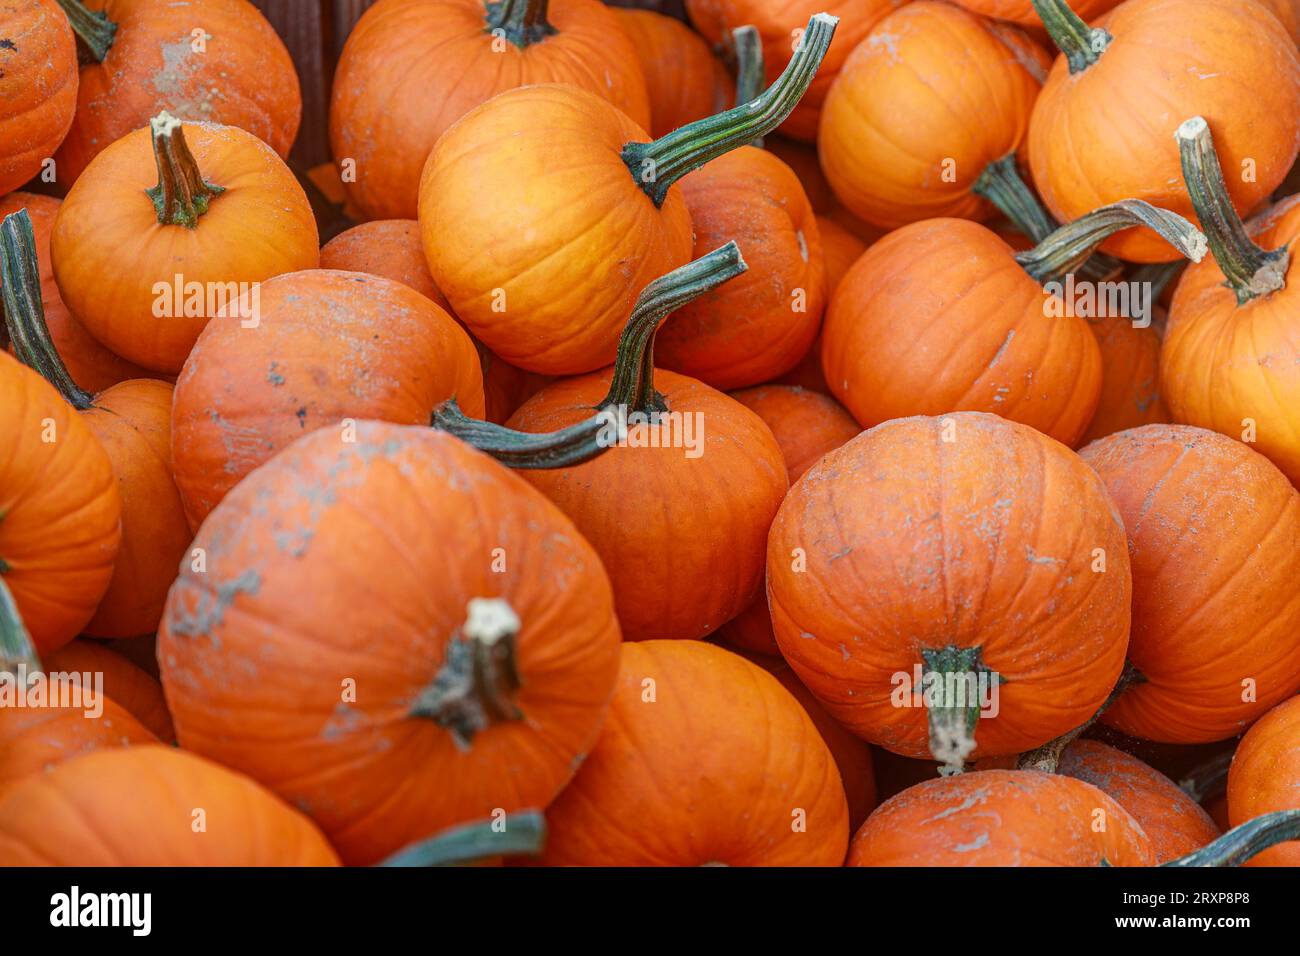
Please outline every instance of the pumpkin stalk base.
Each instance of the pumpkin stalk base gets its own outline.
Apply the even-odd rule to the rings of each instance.
[[[519,49],[523,49],[559,32],[547,20],[548,0],[501,0],[486,4],[485,33],[502,36]]]
[[[939,771],[944,776],[963,772],[966,761],[976,748],[975,731],[980,715],[979,676],[984,673],[992,674],[982,663],[982,651],[980,647],[965,648],[949,645],[939,650],[923,649],[923,683],[929,730],[929,745],[932,757],[941,764]]]
[[[103,63],[114,42],[117,29],[117,24],[109,19],[105,12],[92,12],[78,0],[56,0],[64,11],[75,34],[81,42],[79,46],[85,50],[93,61]]]
[[[159,178],[159,184],[145,191],[154,204],[158,222],[163,225],[179,225],[191,229],[196,228],[199,218],[206,213],[212,200],[224,192],[224,188],[204,180],[198,165],[185,140],[182,121],[164,111],[150,121],[154,152]]]
[[[1070,74],[1075,74],[1085,70],[1098,61],[1114,38],[1102,28],[1090,28],[1070,7],[1067,0],[1032,0],[1034,8],[1054,43],[1066,57]]]

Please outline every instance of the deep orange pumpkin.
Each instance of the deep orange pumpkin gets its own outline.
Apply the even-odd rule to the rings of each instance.
[[[826,455],[792,486],[772,526],[768,541],[767,587],[776,639],[785,658],[833,716],[861,737],[907,757],[935,756],[947,763],[1031,749],[1085,722],[1105,700],[1120,674],[1128,641],[1131,583],[1122,525],[1099,478],[1068,449],[1034,430],[985,413],[957,413],[941,418],[910,418],[881,424]],[[920,699],[930,681],[974,672],[1000,675],[996,716],[981,716],[970,730],[974,707],[955,707],[951,690]]]
[[[1014,22],[1029,27],[1041,27],[1042,23],[1035,11],[1031,0],[951,0],[956,4],[974,12],[985,16]],[[1089,22],[1117,5],[1122,0],[1070,0],[1071,7],[1078,16]]]
[[[1087,443],[1119,431],[1144,425],[1170,422],[1171,416],[1159,389],[1159,359],[1165,310],[1154,305],[1151,325],[1139,327],[1128,317],[1112,315],[1088,320],[1099,347],[1102,369],[1102,381],[1097,408],[1080,442]]]
[[[334,161],[344,165],[344,182],[350,196],[369,218],[416,218],[421,169],[428,154],[445,131],[470,110],[505,91],[533,84],[564,83],[585,90],[618,108],[639,128],[649,128],[651,116],[645,81],[634,48],[613,13],[595,0],[526,0],[379,0],[364,13],[349,35],[335,71],[330,116],[330,138]]]
[[[1257,0],[1274,14],[1294,40],[1300,43],[1300,3],[1295,0]]]
[[[104,693],[123,708],[163,743],[174,743],[175,735],[160,683],[122,654],[110,649],[107,644],[82,637],[43,657],[43,663],[48,671],[103,673]]]
[[[278,34],[253,3],[243,0],[188,0],[184,4],[136,0],[60,0],[91,56],[81,69],[75,122],[57,154],[58,181],[70,187],[98,154],[119,139],[148,124],[151,117],[164,109],[184,120],[239,127],[267,144],[281,157],[287,157],[300,125],[302,102],[295,66]],[[107,15],[107,23],[95,14]]]
[[[50,159],[72,125],[77,99],[77,54],[74,34],[56,0],[11,0],[0,11],[0,197],[15,189],[42,171],[43,165]]]
[[[94,699],[95,707],[61,706],[51,703],[34,706],[0,706],[0,792],[7,785],[34,774],[44,774],[63,762],[97,750],[158,743],[158,739],[124,708],[105,693]]]
[[[763,146],[789,166],[799,179],[813,210],[820,217],[833,211],[839,204],[821,169],[815,145],[775,134],[764,138]]]
[[[326,243],[320,250],[320,268],[378,275],[405,284],[433,301],[446,311],[450,307],[429,273],[421,242],[418,223],[413,220],[373,220],[353,227],[340,233]]]
[[[1292,697],[1274,708],[1251,728],[1237,748],[1228,775],[1228,808],[1231,825],[1237,826],[1263,814],[1276,811],[1300,809],[1300,698]],[[1300,866],[1300,843],[1292,842],[1265,851],[1247,864],[1257,866]]]
[[[805,710],[777,680],[756,665],[728,651],[698,641],[655,641],[624,643],[611,711],[599,739],[574,779],[547,812],[549,834],[542,862],[549,865],[678,866],[718,865],[761,866],[839,866],[848,841],[848,811],[835,760]],[[681,807],[691,808],[691,825],[680,825]]]

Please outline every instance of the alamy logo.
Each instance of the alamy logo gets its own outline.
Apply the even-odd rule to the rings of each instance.
[[[102,672],[52,672],[34,671],[29,673],[26,664],[21,663],[12,671],[0,671],[0,708],[64,708],[81,709],[87,718],[98,718],[103,714]]]
[[[174,318],[178,317],[211,319],[220,316],[240,319],[242,328],[256,328],[260,321],[260,282],[210,282],[186,281],[182,274],[176,273],[171,282],[160,280],[151,287],[154,297],[152,312],[155,318]]]
[[[1087,319],[1113,317],[1131,319],[1134,328],[1148,328],[1152,322],[1153,283],[1140,281],[1077,281],[1074,274],[1066,274],[1064,281],[1045,282],[1043,289],[1048,294],[1044,304],[1044,314],[1051,319],[1071,315]]]
[[[596,440],[600,447],[659,448],[683,448],[687,459],[699,458],[703,455],[704,432],[704,417],[702,412],[652,411],[629,411],[626,405],[613,405],[602,409],[598,414],[602,424]]]
[[[57,893],[51,897],[50,925],[56,927],[130,927],[134,936],[148,936],[151,931],[151,893],[81,893],[78,886],[73,885],[69,893]]]
[[[1000,678],[997,673],[985,670],[954,672],[927,671],[918,663],[910,674],[904,671],[896,672],[891,676],[891,704],[895,707],[953,707],[960,708],[977,707],[981,718],[996,718],[1000,710],[999,697]]]

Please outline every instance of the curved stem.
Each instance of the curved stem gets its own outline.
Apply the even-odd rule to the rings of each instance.
[[[1114,688],[1096,712],[1084,724],[1021,756],[1017,763],[1017,769],[1026,770],[1036,770],[1048,773],[1056,773],[1062,753],[1102,716],[1128,688],[1136,684],[1145,682],[1145,679],[1130,662],[1126,662]]]
[[[731,35],[737,70],[735,106],[742,106],[756,99],[766,87],[766,78],[761,37],[757,28],[752,25],[744,25],[733,30]]]
[[[810,85],[831,42],[839,19],[820,12],[811,18],[787,67],[776,81],[755,99],[725,112],[690,123],[649,143],[627,143],[622,150],[623,160],[636,181],[657,206],[661,206],[671,185],[688,173],[709,161],[770,132],[788,117]]]
[[[53,344],[44,316],[33,228],[29,214],[25,208],[7,216],[0,225],[0,282],[3,290],[4,324],[19,359],[52,384],[69,403],[79,410],[90,408],[94,398],[76,384]]]
[[[1173,867],[1233,867],[1241,865],[1260,853],[1284,841],[1300,839],[1300,808],[1264,814],[1228,831],[1206,846],[1183,857],[1162,864]]]
[[[555,432],[536,434],[523,432],[466,417],[452,399],[435,410],[431,424],[516,469],[539,469],[568,467],[586,462],[618,444],[625,433],[630,413],[649,415],[667,410],[653,386],[653,341],[660,324],[673,311],[748,269],[734,240],[648,284],[640,294],[620,340],[609,391],[588,419]]]
[[[932,757],[941,763],[940,773],[946,775],[962,772],[967,757],[976,749],[975,732],[981,709],[979,686],[981,679],[997,682],[999,677],[982,665],[982,647],[965,648],[949,645],[940,649],[922,649],[923,664],[922,676],[929,731],[929,745]]]
[[[1016,255],[1016,259],[1030,276],[1042,284],[1076,270],[1106,238],[1119,231],[1138,226],[1151,228],[1181,253],[1198,263],[1207,251],[1206,237],[1183,217],[1140,200],[1130,199],[1107,205],[1059,228],[1033,249]]]
[[[1070,7],[1067,0],[1032,0],[1034,8],[1054,43],[1067,58],[1070,73],[1074,74],[1085,70],[1098,60],[1113,38],[1108,32],[1100,28],[1090,28]]]
[[[0,576],[0,671],[20,675],[23,668],[28,674],[41,670],[41,665],[32,640],[25,626],[11,592]]]
[[[515,46],[522,49],[559,32],[547,21],[548,0],[499,0],[486,4],[485,32],[491,33],[498,30]]]
[[[463,865],[496,856],[539,855],[543,847],[546,834],[545,816],[537,809],[509,813],[501,819],[499,829],[496,821],[483,821],[452,827],[424,840],[408,845],[379,863],[383,867],[434,867]]]
[[[1270,251],[1264,250],[1251,240],[1228,194],[1208,123],[1200,115],[1182,122],[1175,135],[1179,147],[1185,183],[1194,208],[1208,237],[1209,246],[1230,287],[1234,290],[1239,305],[1284,288],[1290,253],[1285,247]]]
[[[1198,804],[1210,798],[1222,794],[1226,789],[1227,776],[1235,751],[1227,750],[1211,758],[1193,769],[1178,782],[1179,787],[1193,798]]]
[[[159,184],[146,191],[154,203],[159,224],[178,225],[193,229],[214,198],[224,192],[224,188],[204,180],[198,165],[185,140],[182,121],[164,111],[150,121],[154,154],[159,177]]]
[[[93,59],[97,62],[103,62],[112,46],[117,29],[117,24],[108,19],[106,12],[91,12],[78,0],[57,0],[67,16],[73,30]]]

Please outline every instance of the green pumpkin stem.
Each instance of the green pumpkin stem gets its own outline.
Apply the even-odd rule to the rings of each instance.
[[[486,4],[485,31],[490,34],[499,31],[513,45],[521,49],[559,32],[547,21],[548,0],[499,0]]]
[[[980,714],[980,702],[976,683],[981,672],[988,672],[982,662],[982,648],[949,645],[940,649],[922,649],[923,683],[926,702],[931,756],[941,764],[940,773],[945,775],[963,772],[966,759],[975,748],[976,729]],[[940,698],[936,704],[929,701],[932,695]]]
[[[1146,679],[1130,662],[1126,662],[1119,679],[1107,698],[1093,715],[1080,726],[1031,751],[1021,755],[1017,762],[1017,768],[1023,770],[1034,770],[1050,773],[1056,773],[1064,750],[1097,722],[1100,718],[1119,698],[1128,688],[1136,684],[1143,683]]]
[[[196,228],[199,218],[207,211],[212,200],[224,192],[225,188],[205,181],[198,165],[185,140],[182,121],[164,111],[151,120],[152,142],[159,179],[158,185],[145,191],[154,203],[158,221],[161,225],[177,225],[192,229]]]
[[[497,821],[481,821],[453,827],[403,848],[379,863],[383,867],[437,867],[465,865],[496,856],[540,855],[547,834],[543,812],[535,810],[510,812],[501,819],[499,828]]]
[[[1127,228],[1144,226],[1152,229],[1181,253],[1195,262],[1199,262],[1207,252],[1207,238],[1191,223],[1177,214],[1151,205],[1143,201],[1129,199],[1107,205],[1059,228],[1033,249],[1016,254],[1015,258],[1032,278],[1043,284],[1077,270],[1106,238]]]
[[[1092,28],[1071,9],[1067,0],[1032,0],[1034,8],[1054,43],[1066,57],[1070,74],[1082,72],[1098,61],[1113,38],[1108,32],[1100,28]]]
[[[1300,808],[1264,814],[1229,830],[1208,845],[1185,856],[1162,865],[1173,867],[1235,867],[1241,865],[1260,853],[1282,842],[1300,839]]]
[[[105,12],[92,12],[79,0],[56,0],[64,11],[74,32],[94,62],[103,62],[113,44],[117,29],[117,24],[109,19]]]
[[[651,282],[642,291],[621,336],[609,392],[587,420],[554,432],[539,434],[526,433],[466,417],[453,400],[436,409],[431,423],[515,469],[541,469],[570,467],[592,459],[611,447],[622,433],[629,413],[651,414],[668,410],[654,387],[653,344],[658,327],[671,312],[748,269],[734,241]]]
[[[755,100],[766,87],[766,78],[761,35],[754,25],[744,25],[733,30],[731,35],[737,71],[735,105],[739,107]],[[751,144],[761,146],[761,136]]]
[[[21,665],[30,674],[42,669],[32,640],[25,626],[11,592],[0,576],[0,672],[17,674]],[[8,567],[1,561],[0,567]]]
[[[838,19],[820,12],[811,18],[789,63],[779,78],[755,99],[725,112],[690,123],[652,142],[626,144],[622,153],[624,161],[635,180],[658,207],[662,205],[670,187],[682,177],[705,163],[771,132],[789,116],[811,83],[833,38]]]
[[[32,223],[26,208],[6,216],[0,226],[0,280],[3,290],[4,324],[18,358],[52,384],[69,403],[79,410],[90,408],[94,398],[76,384],[52,342],[44,314]]]
[[[1229,196],[1208,124],[1203,117],[1196,116],[1182,122],[1174,136],[1179,144],[1184,180],[1194,208],[1207,235],[1211,252],[1241,305],[1261,296],[1266,296],[1284,287],[1290,259],[1289,249],[1283,247],[1268,252],[1252,241]]]

